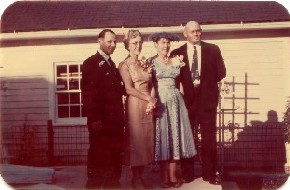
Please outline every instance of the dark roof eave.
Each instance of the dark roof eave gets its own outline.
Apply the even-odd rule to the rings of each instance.
[[[2,16],[1,28],[3,33],[12,32],[47,31],[72,29],[109,28],[149,27],[170,26],[184,24],[188,20],[194,19],[204,25],[209,24],[237,23],[241,22],[266,22],[270,21],[277,22],[290,20],[289,13],[283,6],[276,2],[272,1],[243,1],[218,1],[167,1],[147,1],[91,1],[85,2],[75,1],[17,1],[7,8]],[[110,12],[105,9],[99,9],[100,6],[105,7],[110,7]]]

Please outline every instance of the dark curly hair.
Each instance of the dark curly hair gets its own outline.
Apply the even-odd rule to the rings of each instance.
[[[156,42],[158,41],[162,38],[168,39],[170,41],[179,41],[180,39],[181,38],[177,35],[172,33],[164,32],[156,32],[158,33],[154,33],[150,35],[148,39],[154,41],[152,42]]]

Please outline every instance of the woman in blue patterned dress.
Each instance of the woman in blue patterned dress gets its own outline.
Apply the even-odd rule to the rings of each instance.
[[[179,188],[182,184],[182,180],[177,178],[177,162],[182,158],[189,158],[196,155],[196,151],[194,141],[187,110],[181,93],[177,87],[176,89],[176,79],[180,73],[180,67],[185,65],[182,61],[182,57],[169,58],[168,55],[170,48],[170,41],[176,41],[180,38],[176,35],[164,32],[152,34],[150,37],[154,44],[157,50],[157,55],[149,59],[153,66],[153,76],[155,80],[154,84],[158,101],[155,111],[156,115],[156,126],[155,149],[155,160],[161,163],[162,185],[166,187],[174,187]]]

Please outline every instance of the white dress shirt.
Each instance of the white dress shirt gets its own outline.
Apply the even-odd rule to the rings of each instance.
[[[188,42],[187,43],[187,52],[189,63],[190,70],[191,70],[193,58],[194,48],[194,46],[196,46],[198,57],[198,68],[199,74],[200,76],[201,66],[201,46],[199,44],[193,45]]]
[[[105,60],[109,65],[110,67],[111,65],[109,61],[108,61],[110,57],[110,56],[106,54],[100,49],[98,49],[98,51],[100,54]]]

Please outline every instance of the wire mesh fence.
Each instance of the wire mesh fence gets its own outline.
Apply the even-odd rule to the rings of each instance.
[[[259,114],[258,112],[248,111],[248,100],[258,100],[258,98],[250,97],[245,93],[243,97],[237,97],[234,93],[237,89],[236,85],[241,86],[247,92],[247,85],[258,85],[258,83],[249,83],[247,75],[245,75],[245,81],[241,83],[236,83],[234,77],[232,82],[225,82],[224,89],[220,88],[221,92],[227,92],[232,89],[232,97],[224,93],[223,98],[228,99],[231,104],[228,109],[223,108],[221,100],[219,103],[217,119],[218,162],[220,167],[220,171],[223,176],[240,176],[251,175],[262,176],[265,183],[270,189],[278,184],[282,184],[285,178],[285,174],[290,174],[290,151],[289,136],[287,141],[286,134],[289,134],[289,128],[283,123],[277,121],[276,114],[272,110],[269,118],[266,122],[256,121],[249,121],[249,116]],[[51,165],[85,165],[87,162],[87,153],[89,146],[88,128],[84,125],[53,126],[52,121],[48,121],[46,125],[28,125],[24,124],[20,126],[1,126],[1,143],[0,150],[2,163],[8,163],[24,165],[42,166]],[[243,110],[237,111],[235,107],[237,98],[244,101],[244,105]],[[243,118],[241,123],[236,122],[238,116]],[[200,157],[196,156],[196,164],[200,164]],[[200,149],[200,143],[196,146]],[[227,122],[224,121],[227,117]]]
[[[53,130],[49,132],[49,126],[13,126],[2,129],[2,146],[5,146],[6,151],[6,155],[2,155],[2,160],[5,156],[11,163],[31,165],[75,165],[86,164],[87,158],[87,152],[89,147],[87,127],[83,125],[63,126],[51,126]],[[261,123],[244,127],[238,127],[234,130],[240,131],[234,134],[237,136],[235,141],[218,141],[218,150],[219,166],[227,168],[232,166],[247,171],[255,169],[258,171],[271,170],[271,172],[283,172],[287,162],[287,154],[290,150],[287,150],[285,146],[283,124],[279,123]],[[225,131],[229,132],[228,127],[224,125]]]
[[[2,135],[2,140],[1,144],[2,148],[2,162],[6,163],[10,163],[22,165],[34,165],[38,166],[39,165],[48,164],[48,156],[47,152],[48,140],[47,125],[41,126],[29,126],[25,124],[21,126],[16,126],[4,127],[1,129]]]
[[[77,125],[79,126],[53,126],[54,136],[54,163],[57,164],[86,164],[87,158],[87,152],[89,147],[88,132],[87,127],[82,125]]]

